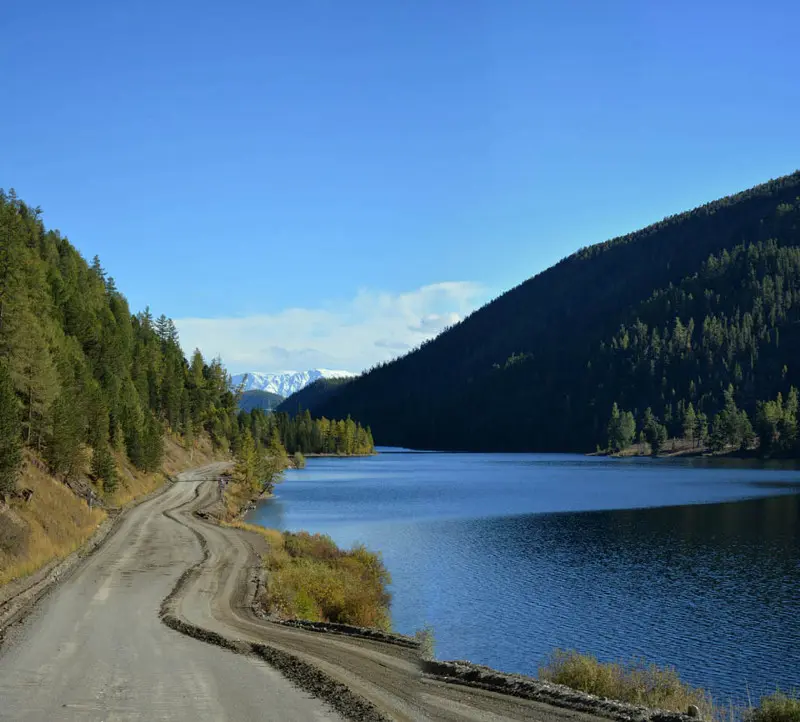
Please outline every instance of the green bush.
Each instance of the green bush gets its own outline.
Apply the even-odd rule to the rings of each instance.
[[[759,706],[749,711],[745,716],[748,722],[800,722],[800,698],[797,693],[785,694],[780,692],[761,698]]]

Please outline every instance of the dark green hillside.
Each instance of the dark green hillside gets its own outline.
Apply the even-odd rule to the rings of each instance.
[[[21,465],[23,445],[44,459],[53,475],[68,481],[88,473],[100,494],[111,493],[118,483],[112,451],[125,452],[134,465],[147,472],[161,467],[166,431],[182,436],[188,446],[199,433],[208,432],[217,446],[225,448],[239,435],[236,400],[229,388],[229,376],[219,361],[205,362],[198,350],[188,362],[180,347],[175,326],[165,315],[154,318],[148,309],[132,316],[126,300],[96,258],[90,266],[60,232],[46,229],[40,217],[41,211],[0,190],[0,429],[0,497],[14,492]]]
[[[278,394],[266,391],[254,389],[242,393],[239,399],[239,409],[246,411],[251,411],[256,408],[266,410],[272,410],[278,407],[284,401],[284,397]]]
[[[278,411],[294,416],[302,411],[315,408],[321,404],[324,399],[334,395],[351,382],[352,378],[321,378],[286,398],[278,407]]]
[[[312,407],[313,414],[339,417],[348,414],[371,426],[378,443],[420,448],[508,450],[587,450],[606,442],[606,427],[613,402],[634,413],[640,426],[647,407],[675,433],[682,423],[681,412],[690,403],[710,418],[725,404],[724,391],[732,383],[735,401],[755,419],[756,403],[799,384],[797,269],[794,247],[800,244],[800,172],[664,220],[640,231],[580,251],[510,291],[411,354],[378,367]]]

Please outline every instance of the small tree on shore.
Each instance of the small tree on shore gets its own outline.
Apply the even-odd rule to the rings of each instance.
[[[631,445],[635,437],[636,429],[635,419],[632,413],[628,411],[620,410],[616,402],[612,406],[610,419],[607,427],[608,439],[608,449],[613,452],[617,452]]]
[[[667,439],[667,431],[665,426],[659,422],[657,418],[653,415],[652,410],[648,407],[645,411],[643,422],[643,429],[645,437],[651,448],[651,453],[654,457],[661,451]]]

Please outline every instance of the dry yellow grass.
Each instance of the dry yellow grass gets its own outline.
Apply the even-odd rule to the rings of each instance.
[[[135,468],[123,453],[115,453],[119,482],[117,489],[106,500],[109,506],[122,506],[158,488],[167,478],[193,466],[201,466],[220,458],[207,437],[199,438],[193,450],[184,448],[178,437],[167,435],[164,443],[165,452],[161,470],[154,473],[145,473]]]
[[[51,561],[66,557],[82,545],[92,534],[107,515],[101,508],[90,509],[85,501],[74,494],[65,484],[50,476],[32,454],[26,451],[26,460],[18,488],[31,488],[35,494],[29,503],[15,498],[8,509],[0,510],[0,585],[33,573]],[[200,439],[194,451],[185,449],[176,438],[166,437],[165,442],[165,457],[161,472],[146,474],[135,469],[123,454],[116,454],[119,488],[104,501],[111,507],[119,507],[153,491],[165,481],[167,475],[173,475],[184,469],[209,463],[218,457],[207,438]]]
[[[336,622],[386,630],[391,630],[389,609],[390,597],[387,588],[392,580],[379,555],[358,544],[348,551],[338,548],[329,536],[317,534],[283,532],[246,523],[236,520],[225,525],[259,534],[266,541],[266,550],[262,558],[269,573],[263,602],[270,612],[284,618],[297,618],[312,621]]]
[[[665,710],[686,713],[690,704],[697,706],[705,719],[711,719],[716,716],[711,698],[704,690],[691,687],[681,681],[674,668],[661,668],[654,664],[638,660],[622,663],[602,663],[592,656],[572,651],[555,650],[539,672],[540,678],[603,697]]]
[[[30,488],[35,493],[29,504],[19,500],[14,500],[1,523],[17,526],[20,531],[18,542],[0,548],[0,585],[32,573],[53,559],[65,557],[87,540],[106,516],[105,512],[96,508],[90,510],[87,504],[72,493],[70,489],[34,465],[32,456],[27,455],[20,483],[20,488]]]
[[[246,484],[231,480],[227,485],[224,495],[224,505],[225,519],[233,523],[248,503],[254,499],[254,491]]]
[[[796,691],[791,693],[778,692],[762,698],[758,707],[750,710],[743,717],[748,722],[800,722],[800,694]]]

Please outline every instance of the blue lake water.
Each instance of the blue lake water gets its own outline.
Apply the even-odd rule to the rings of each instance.
[[[638,656],[676,666],[684,680],[708,688],[720,701],[800,686],[800,472],[796,468],[710,460],[623,460],[565,455],[389,453],[358,459],[310,459],[305,470],[289,471],[275,498],[260,504],[247,520],[269,527],[329,533],[341,546],[361,542],[381,553],[392,575],[393,621],[396,630],[410,634],[427,624],[433,627],[438,658],[467,659],[508,671],[536,674],[539,664],[554,647],[576,649],[609,660]]]

